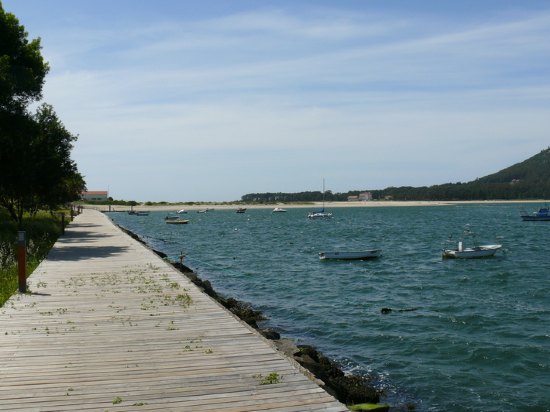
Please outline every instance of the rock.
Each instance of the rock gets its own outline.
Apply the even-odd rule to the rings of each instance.
[[[160,251],[158,251],[154,249],[152,249],[155,254],[156,254],[163,259],[166,259],[167,257],[168,256],[164,253]]]
[[[245,302],[239,301],[233,298],[227,298],[220,301],[223,305],[242,320],[244,321],[254,328],[258,329],[257,321],[267,320],[260,311],[257,311],[252,308],[251,305]]]
[[[279,333],[272,329],[260,329],[259,332],[266,338],[272,340],[278,340],[280,339],[280,335]]]
[[[325,356],[319,353],[314,347],[307,345],[298,345],[299,352],[294,355],[294,359],[316,376],[315,377],[324,382],[324,389],[333,395],[340,401],[347,404],[370,402],[377,403],[380,398],[380,394],[375,388],[371,386],[368,378],[354,375],[345,375],[343,371],[334,363]]]

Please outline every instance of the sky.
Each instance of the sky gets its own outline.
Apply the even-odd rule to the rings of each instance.
[[[256,0],[152,0],[0,0],[5,11],[15,14],[32,39],[41,37],[42,54],[51,67],[43,89],[43,101],[51,104],[67,129],[79,137],[71,154],[85,178],[88,190],[108,190],[113,199],[178,202],[238,200],[247,193],[319,191],[325,178],[327,190],[334,192],[381,189],[392,186],[428,186],[452,182],[468,182],[520,162],[550,147],[550,1],[499,0],[340,0],[336,1]]]

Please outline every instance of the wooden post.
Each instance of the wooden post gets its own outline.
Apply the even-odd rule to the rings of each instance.
[[[25,242],[26,232],[24,231],[18,231],[18,248],[17,246],[18,252],[18,267],[19,289],[19,293],[26,293],[27,288],[26,281],[26,240]]]

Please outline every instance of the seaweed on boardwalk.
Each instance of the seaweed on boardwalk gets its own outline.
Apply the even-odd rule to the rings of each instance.
[[[292,350],[286,353],[308,370],[323,383],[323,388],[341,402],[348,404],[352,404],[368,402],[377,403],[380,399],[380,392],[372,386],[368,377],[352,375],[347,375],[334,363],[312,346],[306,345],[292,346]],[[178,262],[172,262],[172,265],[184,274],[196,285],[211,297],[215,299],[241,319],[257,330],[265,337],[272,340],[279,340],[281,335],[270,329],[259,329],[257,322],[266,319],[261,312],[253,309],[250,304],[231,298],[224,298],[215,291],[208,280],[203,280],[190,268]]]
[[[338,365],[329,359],[312,346],[288,344],[289,340],[285,338],[286,346],[285,353],[290,356],[313,374],[321,383],[323,388],[341,402],[346,404],[369,403],[377,403],[380,399],[380,392],[372,386],[368,377],[345,374]],[[257,322],[266,319],[261,312],[256,310],[248,303],[221,296],[214,289],[208,280],[203,280],[189,267],[179,262],[170,262],[173,266],[190,279],[198,287],[241,319],[257,330],[265,337],[276,342],[280,340],[280,334],[270,329],[260,329]],[[141,238],[127,229],[120,228],[126,233],[138,241],[148,246]],[[167,258],[166,254],[152,249],[156,254],[165,259]],[[281,345],[277,345],[281,351]]]

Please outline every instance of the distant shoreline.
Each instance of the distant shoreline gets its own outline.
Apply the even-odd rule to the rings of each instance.
[[[183,209],[187,211],[197,211],[207,209],[214,210],[235,210],[239,208],[256,209],[272,209],[276,207],[288,209],[316,209],[323,206],[322,202],[294,203],[252,204],[235,204],[219,203],[211,202],[213,203],[181,204],[157,205],[137,205],[132,208],[136,211],[158,211],[175,212]],[[527,204],[550,203],[550,200],[497,200],[475,201],[391,201],[387,200],[381,201],[373,200],[375,201],[360,201],[350,202],[346,201],[338,202],[325,202],[325,208],[362,207],[403,207],[436,206],[464,205],[473,204]],[[104,212],[112,211],[117,212],[123,212],[131,210],[131,206],[119,205],[111,205],[111,210],[108,205],[95,205],[85,204],[84,207]]]

